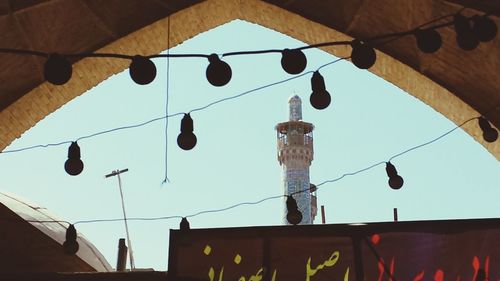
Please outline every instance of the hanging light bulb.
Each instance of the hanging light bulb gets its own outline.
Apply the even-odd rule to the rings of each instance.
[[[487,142],[491,143],[495,142],[498,138],[498,131],[494,128],[491,125],[487,119],[482,116],[478,118],[478,122],[480,127],[483,132],[483,139]]]
[[[55,54],[50,54],[47,60],[44,65],[44,79],[55,85],[63,85],[69,81],[72,75],[72,66],[70,62],[64,57],[58,54],[54,53]]]
[[[328,107],[331,101],[331,97],[329,93],[326,89],[325,83],[323,78],[319,71],[315,71],[312,76],[311,81],[312,92],[310,96],[310,102],[312,106],[316,109],[320,110],[324,109]]]
[[[298,209],[297,203],[295,199],[291,196],[287,196],[286,204],[287,208],[287,221],[291,224],[295,225],[299,224],[302,220],[302,214]]]
[[[376,54],[374,49],[370,46],[358,40],[354,40],[351,44],[352,49],[351,58],[352,63],[357,67],[361,69],[367,69],[374,65],[376,60]]]
[[[66,239],[63,244],[63,248],[65,253],[69,255],[73,255],[76,254],[79,248],[79,245],[77,241],[77,232],[73,224],[70,224],[66,231]]]
[[[134,82],[141,85],[145,85],[150,83],[154,80],[156,76],[157,70],[155,65],[149,58],[137,55],[132,58],[132,61],[129,67],[129,73],[131,77]]]
[[[211,54],[208,58],[209,64],[206,70],[206,75],[208,82],[214,86],[223,86],[227,84],[230,80],[232,76],[232,71],[229,65],[225,62],[219,59],[219,56],[216,54]]]
[[[186,217],[184,217],[181,219],[180,226],[180,231],[182,232],[186,232],[186,231],[190,230],[190,225]]]
[[[479,41],[483,42],[487,42],[492,40],[496,37],[498,30],[497,26],[494,21],[485,15],[483,16],[476,15],[472,17],[472,20],[473,24],[472,29],[473,33]]]
[[[302,72],[306,67],[307,63],[307,59],[303,52],[301,50],[297,49],[284,49],[282,52],[281,64],[283,69],[288,73],[291,74],[298,74]]]
[[[398,175],[397,171],[395,167],[392,163],[388,162],[386,162],[386,172],[389,179],[388,183],[391,188],[396,190],[400,189],[403,185],[404,181],[402,177]]]
[[[474,34],[471,28],[469,19],[461,14],[456,14],[454,17],[454,28],[456,33],[456,37],[457,45],[462,49],[467,51],[475,49],[479,45],[479,41]]]
[[[425,53],[433,53],[439,50],[442,45],[442,40],[441,36],[435,29],[429,28],[427,29],[419,29],[415,30],[415,36],[417,41],[417,45],[420,50]]]
[[[190,246],[192,242],[191,241],[189,237],[189,235],[187,235],[190,229],[190,225],[186,217],[183,217],[181,220],[179,227],[180,233],[182,234],[180,237],[180,244],[182,247],[186,247]]]
[[[77,142],[72,142],[68,150],[68,158],[65,163],[64,167],[66,172],[70,175],[75,176],[79,174],[83,171],[84,165],[84,164],[81,159],[80,147],[78,146]]]
[[[181,126],[180,130],[181,132],[179,135],[177,139],[178,146],[184,150],[190,150],[195,147],[196,143],[197,143],[197,139],[194,133],[193,134],[194,128],[194,126],[193,121],[189,113],[184,115],[183,119],[181,121]]]

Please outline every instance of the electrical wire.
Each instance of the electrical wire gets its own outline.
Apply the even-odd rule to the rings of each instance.
[[[175,219],[182,219],[182,216],[174,215],[172,216],[152,217],[137,217],[127,218],[128,221],[157,221]],[[108,219],[103,219],[83,220],[77,221],[73,223],[74,225],[81,224],[98,223],[115,222],[119,222],[123,221],[123,218],[112,218]]]
[[[353,176],[361,173],[371,169],[377,166],[385,163],[385,161],[381,161],[381,162],[376,163],[369,166],[361,169],[354,172],[351,172],[345,173],[338,177],[337,178],[324,181],[319,184],[316,185],[317,189],[323,185],[329,183],[333,183],[343,179],[344,178],[348,176]],[[309,188],[298,192],[304,192],[309,190]]]
[[[399,39],[408,35],[414,34],[416,30],[460,13],[467,8],[463,6],[461,9],[453,13],[448,14],[435,18],[412,29],[406,31],[389,33],[370,37],[362,40],[363,42],[370,43],[378,46],[377,41],[384,40],[390,38],[389,42],[394,41],[394,38]],[[59,54],[64,57],[75,58],[84,58],[88,57],[103,58],[115,58],[131,60],[136,56],[116,53],[85,53]],[[149,59],[158,58],[209,58],[210,54],[191,53],[189,54],[172,54],[167,52],[167,54],[157,54],[145,56],[144,57]],[[304,50],[329,46],[350,45],[359,39],[352,39],[354,40],[331,41],[312,44],[293,49],[295,50]],[[10,48],[0,48],[0,53],[24,55],[33,55],[47,58],[52,54],[38,51]],[[272,53],[282,53],[283,49],[263,49],[265,50],[242,51],[235,51],[219,54],[222,57],[241,55],[254,55]],[[446,26],[452,25],[454,21],[452,20],[439,24],[428,27],[425,29],[437,29]],[[486,17],[492,13],[486,13]]]
[[[414,150],[427,146],[440,140],[447,136],[456,130],[462,127],[468,123],[479,118],[480,117],[473,117],[468,119],[459,125],[456,126],[450,130],[439,136],[421,144],[413,146],[405,150],[390,157],[388,161],[381,161],[356,171],[346,173],[334,179],[324,181],[316,185],[317,189],[321,186],[328,183],[333,183],[338,181],[348,176],[353,176],[361,173],[383,164],[403,155],[408,153]],[[301,190],[296,192],[299,193],[309,191],[309,188]]]
[[[242,93],[227,97],[214,101],[206,105],[190,110],[189,113],[206,110],[211,107],[220,103],[236,99],[258,91],[267,88],[285,83],[302,77],[315,72],[313,71],[309,71],[279,81],[268,84],[249,90],[242,92]],[[163,116],[155,118],[136,124],[124,126],[113,128],[83,136],[77,138],[76,141],[87,139],[106,134],[112,133],[118,131],[131,129],[145,126],[151,123],[165,119],[184,115],[183,111],[177,113]],[[56,143],[44,144],[35,145],[17,149],[7,150],[1,151],[0,154],[19,152],[39,148],[45,148],[67,144],[69,144],[73,141],[69,140]],[[317,70],[321,69],[339,62],[346,58],[339,58],[332,61],[324,64],[318,67]]]
[[[199,212],[191,215],[185,216],[186,218],[195,217],[203,214],[223,212],[229,210],[242,206],[247,205],[256,205],[264,202],[270,200],[284,197],[286,195],[278,195],[269,197],[253,202],[244,202],[232,205],[228,207],[219,209],[202,211]]]
[[[264,198],[257,201],[245,202],[238,203],[224,208],[200,211],[199,212],[183,216],[177,215],[154,217],[139,217],[127,218],[127,221],[159,221],[175,219],[190,218],[206,214],[223,212],[246,205],[257,205],[269,200],[271,200],[286,197],[287,195],[281,194]],[[412,147],[394,155],[388,158],[389,161],[417,149],[427,146],[440,140],[447,136],[456,130],[464,126],[468,123],[479,118],[480,117],[474,117],[468,119],[459,125],[431,140]],[[324,185],[337,182],[348,176],[353,176],[374,168],[378,166],[386,163],[386,161],[380,161],[359,170],[342,174],[342,175],[336,178],[324,181],[316,185],[317,190]],[[80,220],[73,223],[73,225],[94,223],[117,222],[123,221],[123,218],[112,218],[108,219]],[[62,221],[48,221],[26,220],[27,222],[34,223],[62,223],[71,224],[70,222],[61,220]],[[310,192],[310,187],[290,194],[288,195],[294,195],[306,192]]]
[[[297,79],[306,75],[314,73],[316,71],[308,71],[297,75],[275,82],[262,86],[246,91],[236,95],[220,99],[198,108],[192,109],[189,113],[195,112],[197,111],[201,111],[220,103],[238,98],[242,97],[251,93],[274,86],[288,82]],[[317,70],[318,70],[322,68],[336,63],[342,60],[344,60],[344,58],[340,58],[320,66]]]
[[[165,128],[164,132],[165,142],[165,150],[164,163],[165,167],[163,184],[170,182],[168,175],[168,132],[169,118],[165,118]],[[166,86],[165,109],[165,116],[168,116],[169,99],[170,79],[170,57],[167,57],[166,62]],[[168,16],[167,23],[167,54],[171,53],[170,52],[170,16]]]
[[[149,124],[154,122],[162,120],[166,118],[169,118],[183,114],[181,113],[177,113],[168,116],[164,116],[155,118],[149,120],[138,124],[125,126],[114,128],[99,132],[84,136],[77,138],[77,142],[78,141],[85,139],[92,138],[97,136],[114,132],[118,131],[131,129],[141,127]]]
[[[30,146],[18,149],[6,150],[0,152],[0,154],[13,153],[20,152],[28,150],[30,150],[38,148],[45,148],[63,145],[64,144],[70,144],[73,142],[71,141],[61,141],[63,142],[56,143],[42,144]]]
[[[428,145],[437,141],[445,137],[450,134],[454,131],[460,128],[466,124],[471,121],[480,118],[478,117],[474,117],[465,121],[461,124],[457,126],[443,134],[429,141],[416,146],[412,147],[393,156],[389,158],[389,162],[396,158],[400,156],[408,153],[412,151]]]
[[[196,213],[185,216],[174,215],[174,216],[131,218],[126,219],[129,221],[152,221],[195,217],[203,214],[223,212],[245,205],[256,205],[266,201],[283,197],[287,195],[276,195],[253,202],[243,202],[219,209],[201,211]],[[294,80],[314,72],[315,71],[308,71],[292,77],[262,86],[246,91],[236,95],[217,100],[199,108],[192,109],[189,113],[205,110],[220,103],[239,98],[257,91]],[[168,115],[168,85],[167,85],[166,110],[165,116],[154,118],[138,124],[125,126],[114,128],[83,136],[76,139],[78,141],[118,131],[141,127],[160,120],[166,119],[166,131],[168,127],[168,118],[185,114],[181,112],[170,115]],[[457,12],[439,17],[421,25],[414,29],[408,31],[385,34],[372,37],[365,40],[365,42],[382,41],[376,45],[386,44],[400,38],[414,33],[415,30],[422,27],[454,15],[464,10],[464,7]],[[442,139],[471,121],[480,117],[473,117],[441,135],[429,141],[412,147],[390,157],[389,162],[394,159],[415,150],[436,142]],[[386,163],[386,161],[381,161],[356,171],[345,173],[334,179],[326,180],[315,186],[318,188],[326,184],[337,182],[348,176],[353,176],[371,169]],[[78,53],[76,54],[61,54],[62,56],[71,57],[104,57],[126,59],[131,59],[135,56],[112,53]],[[167,49],[167,54],[161,54],[146,56],[148,58],[167,58],[167,83],[169,83],[168,78],[169,58],[200,57],[208,59],[209,55],[203,54],[170,54]],[[5,48],[0,48],[0,53],[6,53],[24,55],[32,55],[44,57],[49,57],[49,53],[29,50]],[[16,149],[1,151],[0,153],[11,153],[24,151],[39,148],[45,148],[67,144],[73,141],[63,141],[56,143],[42,144]],[[283,50],[273,49],[268,50],[243,51],[223,53],[221,56],[249,55],[272,53],[281,53]],[[327,46],[344,45],[350,45],[355,39],[351,41],[341,41],[325,42],[301,47],[295,49],[302,50]],[[78,221],[72,224],[79,224],[123,221],[123,217],[114,219],[107,219],[85,220]],[[351,57],[343,57],[320,66],[317,71],[323,68],[343,60],[349,59]],[[70,223],[66,221],[46,221],[26,220],[32,223]],[[453,21],[429,27],[435,29],[451,25]],[[310,191],[309,187],[290,194],[291,195]],[[167,152],[165,158],[165,167],[167,167]],[[166,172],[165,173],[165,180],[168,180]]]
[[[43,223],[41,224],[50,223],[62,223],[70,225],[71,223],[67,221],[63,220],[26,220],[22,221],[9,219],[4,219],[0,218],[0,221],[5,222],[5,221],[14,222],[18,222],[23,223],[21,222],[39,223]]]
[[[244,202],[236,204],[223,208],[210,210],[206,210],[191,214],[183,216],[177,215],[168,216],[152,217],[133,217],[124,219],[124,218],[97,219],[91,220],[80,220],[73,223],[66,221],[62,220],[54,221],[50,221],[26,220],[26,222],[35,223],[65,223],[69,225],[71,224],[75,225],[80,224],[99,223],[112,222],[120,222],[125,220],[130,222],[131,221],[159,221],[175,219],[190,218],[199,216],[204,214],[213,213],[217,213],[227,211],[239,207],[247,205],[257,205],[262,203],[266,201],[285,197],[285,195],[278,195],[264,198],[257,201]],[[2,221],[6,221],[1,219],[0,219]]]
[[[389,33],[389,34],[374,36],[365,40],[367,42],[380,41],[377,46],[389,43],[404,36],[415,33],[413,32],[419,28],[445,19],[460,13],[467,8],[463,7],[456,12],[439,17],[422,24],[416,28],[403,32]],[[77,141],[117,131],[141,127],[153,122],[184,114],[178,113],[172,115],[168,115],[168,85],[167,85],[166,112],[165,116],[152,119],[142,123],[110,129],[85,136],[80,137],[75,140]],[[312,70],[296,76],[250,90],[237,95],[221,99],[201,107],[193,109],[189,112],[201,111],[219,103],[238,98],[262,89],[270,87],[290,81],[312,73]],[[64,56],[73,57],[109,57],[127,59],[131,59],[135,56],[129,55],[110,53],[81,53],[77,54],[64,54]],[[34,55],[38,56],[49,57],[50,54],[37,51],[7,48],[0,48],[0,53],[11,53],[25,55]],[[208,58],[210,55],[202,54],[170,54],[168,49],[166,54],[162,54],[147,56],[147,58],[158,58],[167,57],[167,73],[168,71],[168,59],[178,57],[199,57]],[[0,153],[10,153],[17,152],[39,148],[44,148],[71,143],[73,141],[62,141],[64,142],[36,145],[18,149],[1,151]],[[301,50],[326,46],[341,45],[350,44],[357,39],[350,41],[336,41],[320,43],[297,48],[296,49]],[[269,50],[245,51],[224,53],[220,56],[246,55],[253,54],[276,53],[282,51],[277,49]],[[439,24],[427,28],[439,28],[453,24],[453,20],[448,22]],[[320,66],[317,70],[344,59],[348,59],[351,57],[345,57],[324,65]],[[168,127],[168,120],[166,120],[166,130]],[[165,173],[165,181],[168,180],[166,172]],[[170,45],[170,38],[167,44]],[[168,82],[168,72],[167,74],[167,84]],[[168,28],[170,30],[170,22]],[[167,164],[165,159],[165,167]]]

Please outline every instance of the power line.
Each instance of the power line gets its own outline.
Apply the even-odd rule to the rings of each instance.
[[[401,38],[408,35],[412,35],[416,30],[425,26],[429,26],[425,29],[435,29],[454,24],[454,20],[436,25],[430,26],[427,25],[433,24],[460,13],[467,8],[463,7],[458,11],[435,18],[418,26],[416,28],[401,32],[395,32],[369,37],[362,40],[364,42],[373,44],[377,41],[383,39],[396,37]],[[115,58],[132,60],[137,55],[131,55],[116,53],[105,53],[84,52],[80,53],[74,53],[58,54],[64,57],[75,58],[84,58],[88,57],[101,58]],[[48,58],[50,57],[51,53],[32,50],[9,48],[0,48],[0,53],[23,55],[31,55]],[[241,51],[225,52],[218,55],[222,57],[246,55],[253,55],[273,53],[282,53],[284,49],[262,49],[264,50]],[[156,54],[143,57],[150,59],[153,58],[209,58],[211,54],[194,53],[176,54],[166,53],[168,54]],[[322,47],[344,45],[350,45],[358,39],[352,40],[328,41],[309,45],[293,49],[294,50],[303,50]],[[483,16],[488,16],[492,13],[487,13]]]
[[[268,197],[255,201],[243,202],[231,205],[223,208],[200,211],[189,215],[177,215],[153,217],[137,217],[127,218],[127,221],[158,221],[196,217],[204,214],[225,212],[239,207],[249,205],[258,205],[267,201],[286,197],[286,195],[277,195]],[[423,147],[434,143],[444,138],[468,123],[481,117],[473,117],[456,126],[435,138],[421,144],[416,145],[407,149],[388,158],[389,161]],[[380,165],[387,163],[386,161],[381,161],[365,167],[356,171],[345,173],[336,178],[324,181],[316,185],[317,189],[324,185],[337,182],[349,176],[354,176],[374,168]],[[115,222],[120,222],[124,220],[124,218],[110,218],[108,219],[80,220],[73,223],[73,225],[81,224]],[[34,223],[62,223],[71,224],[70,222],[62,220],[58,221],[48,221],[26,220],[27,222]],[[289,194],[293,195],[305,192],[310,192],[310,188],[305,189]]]
[[[362,41],[355,39],[351,41],[336,41],[320,43],[294,49],[277,49],[223,53],[219,56],[247,55],[283,52],[282,65],[286,72],[298,74],[305,68],[306,59],[301,50],[320,47],[351,44],[353,51],[352,55],[332,61],[319,67],[316,71],[344,59],[351,59],[356,66],[363,69],[371,67],[375,62],[376,58],[374,50],[368,45],[379,46],[411,34],[416,35],[418,44],[420,34],[421,40],[427,46],[423,52],[435,52],[441,45],[441,39],[438,33],[439,40],[435,39],[436,34],[423,36],[420,29],[424,26],[441,21],[453,15],[453,20],[426,28],[426,30],[432,30],[455,24],[460,20],[471,21],[476,25],[477,17],[466,18],[460,14],[465,8],[461,8],[457,12],[438,17],[407,31],[374,36]],[[6,48],[0,48],[0,53],[17,53],[23,55],[34,55],[47,57],[49,62],[52,57],[52,61],[46,69],[51,69],[53,73],[47,76],[54,78],[55,84],[64,84],[71,78],[71,65],[60,56],[79,57],[109,57],[133,60],[130,69],[132,79],[140,84],[148,84],[153,80],[156,74],[156,70],[153,62],[149,62],[144,58],[167,58],[167,72],[168,70],[168,59],[178,57],[201,57],[208,58],[213,69],[227,71],[223,74],[213,74],[217,78],[208,78],[209,66],[207,70],[207,77],[210,83],[217,86],[225,85],[231,77],[231,71],[229,65],[221,61],[216,54],[171,54],[168,49],[166,54],[154,55],[145,57],[120,54],[106,53],[51,54],[35,51]],[[75,142],[105,134],[144,126],[150,123],[165,119],[165,131],[168,126],[168,118],[184,114],[180,113],[168,115],[168,95],[169,85],[167,85],[167,93],[165,109],[166,115],[137,124],[114,128],[77,138]],[[220,99],[198,108],[192,109],[189,113],[204,110],[217,104],[238,98],[260,90],[290,81],[312,73],[315,71],[309,71],[283,80],[252,89],[236,95]],[[40,148],[44,148],[72,143],[74,141],[65,141],[57,143],[42,144],[11,150],[5,150],[0,153],[11,153]],[[293,67],[283,65],[286,53],[288,54]],[[486,17],[490,14],[486,14],[481,17],[482,23],[496,24]],[[490,41],[489,37],[480,41]],[[165,170],[165,180],[167,180],[167,174]],[[168,153],[165,152],[165,159]],[[165,167],[168,161],[165,160]]]
[[[353,176],[372,169],[380,165],[387,163],[396,158],[406,154],[412,151],[434,143],[442,139],[450,134],[456,130],[462,127],[468,123],[479,118],[480,117],[474,117],[469,119],[468,119],[459,125],[444,133],[435,138],[421,144],[416,145],[404,150],[403,151],[392,156],[388,158],[388,161],[380,161],[363,168],[356,171],[345,173],[340,176],[336,178],[324,181],[316,185],[318,189],[323,185],[330,183],[334,183],[341,180],[346,177]],[[297,193],[308,192],[309,188],[295,192]]]
[[[197,108],[191,109],[189,113],[202,111],[224,102],[233,100],[259,91],[264,89],[291,81],[313,73],[315,71],[308,71],[298,75],[254,88],[235,95],[219,99],[208,104]],[[155,122],[174,117],[184,115],[183,111],[176,113],[155,118],[136,124],[117,127],[101,131],[87,135],[78,137],[75,141],[79,141],[96,137],[102,135],[124,130],[127,130],[142,127]],[[0,154],[13,153],[25,151],[40,148],[45,148],[69,144],[73,142],[72,140],[61,141],[61,142],[45,144],[40,144],[21,148],[1,151]],[[324,64],[318,67],[317,70],[334,64],[346,59],[347,58],[339,58]]]
[[[462,8],[457,12],[439,17],[410,30],[374,36],[363,40],[355,39],[348,41],[335,41],[319,43],[293,49],[276,49],[249,51],[239,51],[220,54],[171,54],[168,49],[166,54],[161,54],[146,56],[139,56],[111,53],[93,53],[59,54],[57,56],[72,58],[94,57],[98,58],[105,57],[132,60],[132,64],[137,63],[138,58],[142,68],[145,62],[140,59],[167,58],[167,70],[169,58],[177,58],[196,57],[214,60],[218,63],[222,63],[218,57],[223,57],[241,55],[254,55],[272,53],[283,53],[290,50],[299,51],[321,47],[343,45],[350,45],[354,48],[360,42],[372,46],[379,46],[409,35],[415,35],[423,27],[443,20],[454,15],[454,20],[444,22],[424,28],[428,31],[437,29],[455,24],[459,14],[466,8]],[[392,156],[386,161],[378,162],[356,171],[344,174],[334,179],[327,180],[315,186],[318,187],[339,181],[348,176],[353,176],[374,168],[412,151],[437,142],[469,122],[480,117],[475,117],[467,120],[458,126],[429,141],[409,148]],[[206,110],[220,103],[237,99],[260,90],[288,82],[313,73],[316,71],[307,71],[289,78],[262,86],[228,97],[214,101],[204,106],[192,109],[189,113]],[[286,195],[278,195],[269,197],[253,202],[245,202],[218,209],[201,211],[187,216],[172,216],[145,218],[128,218],[129,221],[150,221],[199,216],[203,214],[223,212],[245,205],[256,205],[269,200],[280,198]],[[165,111],[165,116],[154,118],[142,123],[114,128],[79,137],[74,142],[118,131],[131,129],[145,126],[151,123],[165,119],[166,121],[165,130],[168,125],[168,119],[185,113],[168,114],[168,84]],[[50,59],[55,55],[38,51],[4,48],[0,48],[0,53],[6,53],[24,55],[32,55],[44,57]],[[45,148],[73,143],[73,141],[64,141],[56,143],[40,144],[22,148],[2,151],[1,153],[12,153],[41,148]],[[323,68],[334,64],[342,60],[351,59],[355,65],[361,68],[368,68],[373,64],[362,62],[363,67],[353,61],[354,52],[351,56],[337,59],[322,65],[315,70],[318,71]],[[77,221],[74,224],[120,221],[124,219],[98,219],[92,220]],[[140,77],[140,84],[147,84],[150,77]],[[28,221],[36,223],[55,222],[55,221]],[[309,188],[292,193],[309,192]],[[474,17],[464,19],[474,22]],[[61,62],[60,57],[56,57],[57,64]],[[165,180],[168,175],[165,171]],[[483,15],[485,19],[489,14]],[[66,221],[57,221],[67,223]]]
[[[393,156],[389,158],[389,162],[396,158],[400,156],[408,153],[412,151],[428,145],[437,141],[445,137],[450,134],[454,131],[460,128],[466,124],[471,121],[480,118],[478,117],[474,117],[465,121],[461,124],[448,131],[441,135],[429,141],[416,146],[412,147]]]
[[[169,182],[168,173],[168,134],[169,118],[165,118],[165,126],[164,130],[165,144],[164,167],[165,165],[164,178],[163,183]],[[165,108],[165,116],[169,116],[169,100],[170,78],[170,59],[171,58],[167,57],[166,62],[166,85]],[[170,52],[170,15],[167,19],[167,54],[171,53]]]

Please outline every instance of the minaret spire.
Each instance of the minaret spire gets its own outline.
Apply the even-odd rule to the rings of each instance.
[[[312,224],[317,212],[316,209],[316,203],[315,190],[310,190],[309,167],[313,159],[313,138],[312,133],[314,126],[310,123],[302,122],[302,103],[299,96],[295,95],[288,100],[289,108],[289,121],[277,124],[276,126],[278,142],[278,160],[283,169],[283,186],[286,195],[292,195],[297,202],[298,208],[301,212],[303,218],[301,224]]]
[[[302,103],[300,97],[297,95],[295,95],[291,97],[288,102],[289,104],[289,120],[292,121],[298,121],[302,120]]]

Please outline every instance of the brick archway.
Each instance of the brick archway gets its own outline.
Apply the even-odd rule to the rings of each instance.
[[[285,10],[258,0],[208,0],[180,11],[170,16],[171,32],[171,46],[174,46],[196,35],[236,19],[240,19],[267,27],[310,44],[327,41],[353,39],[344,34]],[[73,67],[73,78],[64,86],[54,86],[48,83],[44,83],[32,90],[0,113],[0,149],[3,149],[42,119],[76,97],[102,82],[112,75],[125,70],[130,61],[117,59],[89,59],[78,61]],[[471,117],[480,115],[467,104],[439,85],[410,67],[383,53],[378,52],[377,63],[369,70],[429,105],[458,125]],[[159,53],[167,48],[167,17],[113,42],[97,52],[112,52],[149,55]],[[489,144],[484,142],[476,122],[470,122],[463,129],[489,150],[496,158],[500,160],[500,142]],[[322,48],[335,56],[349,56],[350,47]]]

